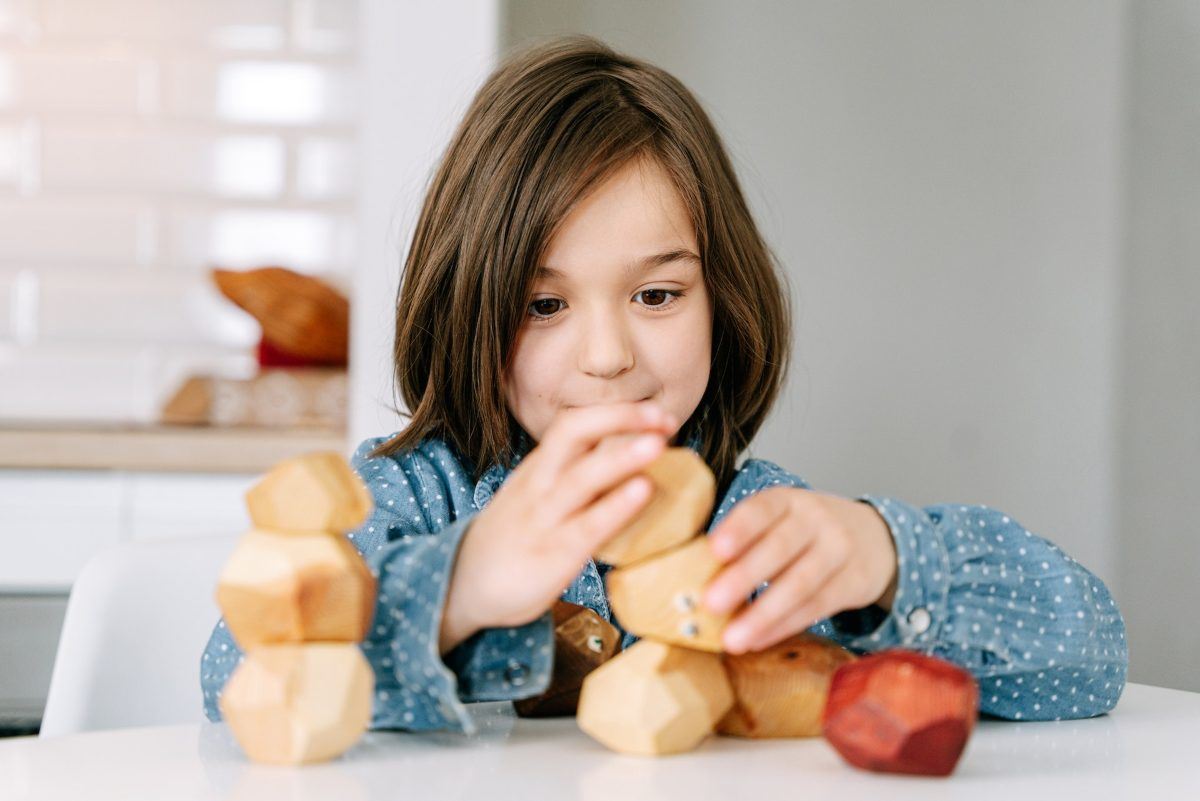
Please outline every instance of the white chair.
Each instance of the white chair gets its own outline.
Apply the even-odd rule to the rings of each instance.
[[[110,547],[89,560],[72,586],[51,679],[40,735],[44,737],[101,729],[200,722],[204,720],[199,677],[201,654],[220,613],[213,599],[217,577],[239,536],[211,536],[159,541],[126,543]]]

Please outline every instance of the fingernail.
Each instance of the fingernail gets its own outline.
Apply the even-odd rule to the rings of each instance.
[[[745,647],[747,639],[747,633],[744,628],[736,626],[731,626],[724,631],[723,638],[723,643],[726,650],[739,652]]]

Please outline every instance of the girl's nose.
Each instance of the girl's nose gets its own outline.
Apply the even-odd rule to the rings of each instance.
[[[602,378],[610,378],[619,375],[633,367],[635,361],[633,344],[626,328],[620,321],[609,317],[597,316],[592,323],[583,329],[579,346],[579,369],[586,374]]]

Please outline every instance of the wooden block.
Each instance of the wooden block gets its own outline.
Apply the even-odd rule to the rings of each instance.
[[[684,542],[703,529],[713,508],[716,487],[713,473],[695,452],[685,446],[667,449],[642,472],[656,485],[654,495],[637,517],[595,554],[596,558],[616,566],[627,566]]]
[[[343,532],[357,527],[367,518],[373,507],[371,495],[359,477],[340,454],[332,451],[310,453],[282,461],[273,467],[262,480],[247,492],[246,501],[251,519],[257,527],[283,531],[294,530],[308,532],[319,530]]]
[[[580,688],[586,676],[617,653],[621,639],[620,632],[591,608],[560,600],[552,608],[555,627],[554,660],[553,674],[550,686],[541,695],[516,701],[514,705],[519,717],[543,717],[570,716],[576,714]]]
[[[662,554],[627,567],[614,569],[607,574],[606,579],[612,609],[620,625],[637,636],[714,652],[722,651],[721,631],[736,611],[720,615],[712,613],[702,603],[702,591],[723,565],[712,554],[706,537],[701,536]]]
[[[256,762],[291,765],[324,761],[340,755],[357,741],[370,723],[374,678],[370,667],[357,644],[343,643],[308,643],[291,645],[265,645],[249,651],[227,683],[218,701],[221,712],[245,753]]]
[[[902,649],[891,649],[844,664],[833,676],[823,719],[824,738],[852,765],[872,771],[944,776],[952,773],[972,731],[978,712],[978,688],[971,673],[945,660]]]
[[[723,655],[723,662],[735,696],[735,704],[716,727],[719,734],[758,738],[819,736],[822,731],[822,717],[832,676],[840,666],[857,658],[853,653],[832,640],[804,632],[762,651]]]
[[[649,640],[641,640],[599,667],[585,678],[580,696],[577,721],[583,731],[612,750],[628,754],[657,755],[684,752],[696,747],[709,733],[733,703],[733,693],[718,655]]]
[[[376,595],[376,579],[356,549],[343,535],[325,532],[278,532],[254,528],[242,537],[221,572],[215,597],[231,633],[243,650],[262,644],[317,640],[354,642],[364,638],[373,617]]]

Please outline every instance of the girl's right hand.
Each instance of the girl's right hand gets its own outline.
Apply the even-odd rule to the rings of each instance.
[[[461,544],[453,570],[441,627],[440,650],[443,654],[482,628],[523,625],[540,617],[572,582],[592,554],[624,527],[649,500],[653,489],[648,477],[636,475],[662,452],[679,423],[656,403],[644,401],[570,409],[559,414],[547,429],[540,443],[523,458],[486,506],[469,525]]]

